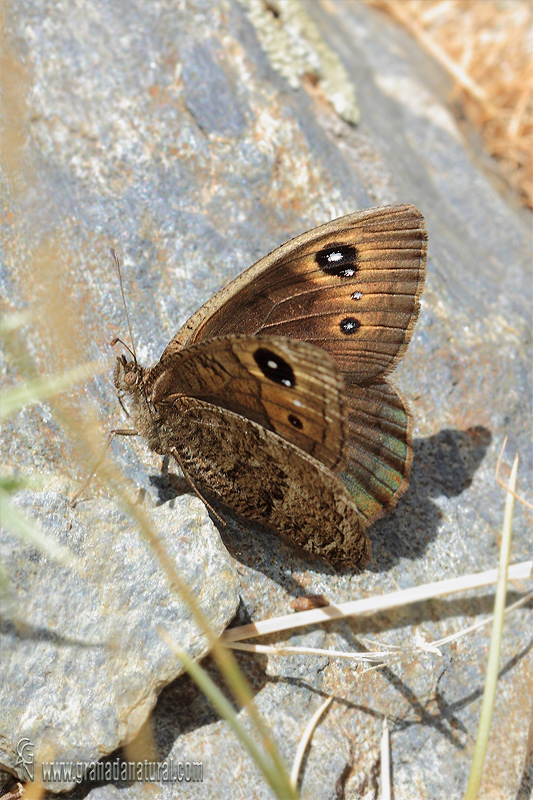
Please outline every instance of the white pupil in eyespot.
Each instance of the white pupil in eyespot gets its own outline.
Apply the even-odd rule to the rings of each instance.
[[[270,360],[267,362],[267,366],[271,369],[277,369],[279,365],[278,364],[278,363],[272,360]]]
[[[286,379],[282,379],[282,384],[290,388],[292,387],[292,384],[290,380]]]
[[[343,256],[343,254],[342,253],[337,251],[338,252],[334,252],[327,255],[327,260],[331,263],[341,260],[342,260]]]
[[[344,272],[344,276],[346,277],[350,277],[354,275],[355,274],[355,270],[351,269],[346,269]]]

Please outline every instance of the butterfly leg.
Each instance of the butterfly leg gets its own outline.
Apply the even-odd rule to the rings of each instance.
[[[117,391],[117,397],[119,404],[127,417],[130,418],[130,414],[127,408],[124,404],[123,402],[123,398],[125,395],[125,393],[121,391]]]
[[[193,481],[186,470],[177,450],[174,448],[169,452],[174,456],[186,480],[194,492],[205,505],[208,509],[225,528],[226,523],[224,519],[219,515],[202,494]]]
[[[107,439],[101,454],[89,476],[80,489],[74,495],[70,502],[71,507],[75,507],[78,500],[88,487],[103,461],[106,455],[108,449],[114,437],[119,435],[122,436],[138,436],[139,432],[135,430],[121,429],[116,429],[109,432]]]

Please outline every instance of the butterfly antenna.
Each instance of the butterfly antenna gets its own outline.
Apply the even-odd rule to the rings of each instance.
[[[112,247],[110,249],[111,254],[115,262],[118,274],[121,293],[129,332],[132,346],[131,349],[119,338],[114,338],[110,345],[113,345],[119,342],[130,352],[136,365],[138,364],[136,354],[134,342],[130,320],[125,299],[120,263],[120,261],[116,252]],[[149,413],[152,418],[155,418],[146,393],[145,387],[141,381],[140,389],[146,404]]]
[[[117,269],[124,310],[126,317],[129,333],[132,346],[131,349],[125,345],[126,349],[132,354],[135,363],[137,363],[136,353],[130,320],[125,299],[120,263],[119,259],[116,252],[112,247],[110,251],[115,263]],[[122,340],[116,339],[115,343]]]

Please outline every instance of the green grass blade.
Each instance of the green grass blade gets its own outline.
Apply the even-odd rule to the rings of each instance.
[[[16,386],[2,393],[0,404],[0,419],[4,419],[22,408],[48,399],[60,393],[75,383],[87,380],[102,372],[106,369],[105,363],[93,362],[88,364],[82,364],[55,376],[33,380],[24,385]]]
[[[4,336],[9,334],[21,327],[31,322],[32,316],[29,311],[18,311],[2,315],[0,319],[0,335]]]
[[[282,800],[298,800],[299,796],[298,792],[291,787],[288,772],[280,770],[258,746],[240,721],[233,707],[220,690],[207,674],[197,663],[193,661],[183,649],[177,645],[165,630],[159,629],[160,636],[181,661],[187,671],[219,714],[229,725],[261,771],[278,798]]]
[[[487,751],[497,686],[507,587],[507,576],[510,556],[510,552],[514,498],[509,491],[507,494],[500,552],[499,572],[494,607],[494,619],[492,627],[485,685],[477,737],[471,767],[469,779],[465,795],[465,800],[476,800],[483,775],[483,767]],[[508,487],[514,492],[516,488],[516,480],[518,465],[518,457],[516,457],[513,466]]]
[[[3,527],[7,528],[20,538],[54,560],[66,566],[71,566],[77,561],[77,557],[67,549],[45,534],[37,521],[28,517],[12,504],[10,494],[0,487],[0,517]]]

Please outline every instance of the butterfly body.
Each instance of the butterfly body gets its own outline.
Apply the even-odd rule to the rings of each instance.
[[[300,546],[338,566],[365,566],[370,556],[370,543],[364,529],[395,503],[407,486],[411,461],[411,420],[402,400],[386,378],[406,349],[417,315],[424,274],[426,232],[423,218],[413,206],[392,206],[356,213],[324,225],[281,246],[233,281],[191,317],[166,348],[159,362],[149,370],[120,356],[114,377],[117,388],[129,398],[137,428],[155,452],[174,455],[192,482],[245,517],[272,526]]]

